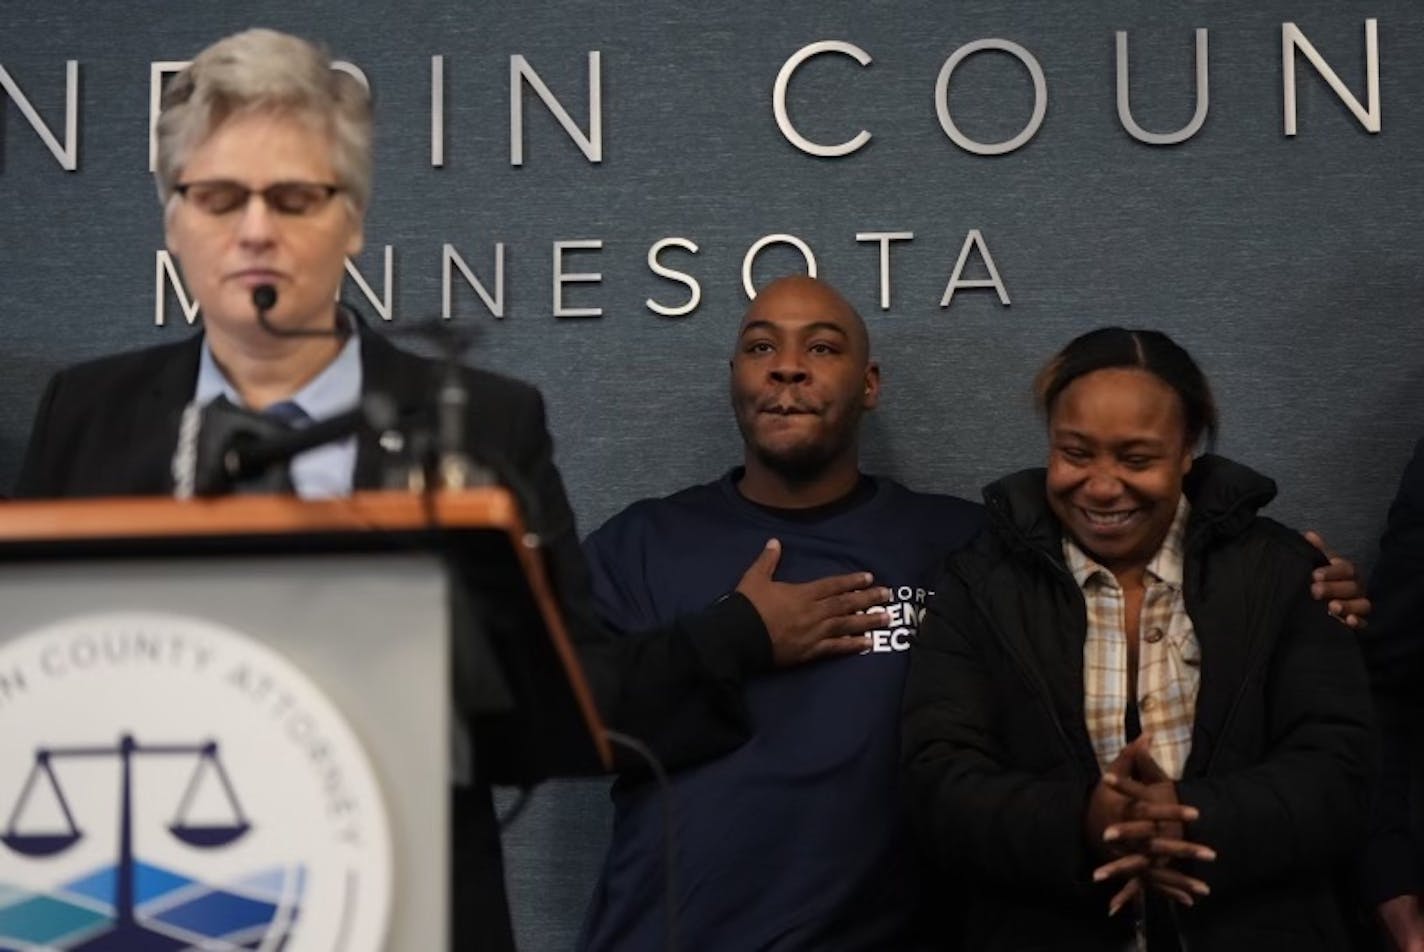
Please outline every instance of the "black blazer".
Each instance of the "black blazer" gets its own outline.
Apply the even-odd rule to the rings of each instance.
[[[65,370],[52,377],[40,401],[26,456],[14,491],[17,497],[87,497],[109,495],[168,495],[173,489],[169,462],[177,439],[181,412],[194,393],[201,354],[202,334],[178,342],[106,357]],[[527,477],[545,481],[535,487],[540,501],[548,501],[551,539],[573,522],[563,496],[557,471],[533,465],[541,453],[551,453],[540,394],[528,384],[487,372],[465,367],[464,378],[471,400],[467,440],[524,464]],[[403,420],[426,413],[432,405],[439,364],[401,350],[364,325],[361,332],[363,392],[379,391],[392,398]],[[377,487],[382,453],[375,430],[360,431],[354,483],[357,489]]]
[[[587,572],[572,511],[556,466],[541,395],[528,384],[478,369],[461,368],[470,400],[465,441],[476,458],[494,461],[517,486],[530,525],[544,540],[551,577],[600,711],[608,723],[647,742],[669,768],[691,764],[732,750],[748,737],[748,720],[741,689],[743,677],[771,668],[771,645],[755,608],[739,595],[658,631],[616,638],[601,625],[593,611]],[[197,334],[183,341],[101,359],[58,372],[43,393],[14,495],[19,498],[48,498],[170,494],[173,486],[170,465],[182,411],[196,388],[202,337]],[[478,780],[472,789],[455,791],[452,902],[457,943],[479,937],[480,949],[513,948],[505,904],[499,842],[487,786]],[[429,412],[442,367],[437,362],[400,350],[368,327],[361,326],[363,391],[379,391],[390,397],[404,420]],[[383,462],[378,433],[360,432],[353,483],[357,489],[377,487]]]

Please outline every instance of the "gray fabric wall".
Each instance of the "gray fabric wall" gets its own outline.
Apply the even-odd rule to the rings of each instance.
[[[507,318],[492,320],[473,291],[457,280],[453,319],[482,326],[474,361],[530,380],[545,389],[562,469],[583,525],[589,529],[634,499],[715,477],[740,455],[724,393],[725,363],[741,308],[741,255],[761,235],[792,232],[815,248],[822,270],[868,315],[887,390],[864,441],[867,465],[919,488],[973,496],[988,478],[1039,459],[1043,443],[1026,394],[1033,369],[1073,334],[1109,322],[1154,326],[1176,335],[1205,365],[1225,410],[1222,449],[1279,479],[1278,519],[1319,528],[1339,547],[1368,564],[1397,475],[1424,426],[1424,338],[1417,253],[1424,180],[1424,10],[1405,0],[1158,3],[842,2],[659,4],[554,2],[496,5],[427,2],[389,8],[372,0],[301,5],[256,0],[237,7],[148,3],[1,4],[0,63],[62,137],[65,59],[80,61],[79,170],[63,172],[12,101],[0,100],[0,486],[14,478],[38,391],[49,372],[75,360],[188,334],[171,294],[168,326],[154,327],[155,253],[162,246],[160,219],[146,167],[150,61],[185,59],[215,37],[258,23],[321,39],[369,76],[377,99],[377,181],[360,268],[379,289],[383,246],[394,246],[396,326],[441,311],[441,245],[451,242],[489,286],[496,242],[505,242]],[[607,822],[601,785],[549,786],[509,838],[519,928],[529,950],[568,948],[598,859]],[[988,36],[1014,40],[1037,56],[1048,82],[1048,117],[1028,146],[1002,157],[967,155],[941,132],[932,100],[939,66],[959,45]],[[950,102],[958,125],[981,141],[1009,138],[1026,122],[1033,96],[1023,67],[1002,53],[972,57],[956,73]],[[1379,18],[1382,132],[1368,134],[1302,56],[1297,58],[1300,135],[1282,134],[1281,22],[1294,21],[1363,101],[1366,17]],[[585,128],[589,50],[601,51],[605,159],[592,166],[533,95],[525,108],[525,165],[509,165],[509,56],[522,53]],[[1210,29],[1211,108],[1202,131],[1183,145],[1153,148],[1130,139],[1115,114],[1114,30],[1130,30],[1136,120],[1154,131],[1182,127],[1193,112],[1192,29]],[[791,85],[791,114],[807,136],[836,143],[867,127],[874,140],[852,157],[819,160],[796,150],[777,131],[770,100],[777,69],[796,49],[823,38],[855,42],[875,58],[867,69],[840,55],[811,60]],[[938,304],[968,230],[980,228],[1013,301],[1005,308],[990,290],[961,290],[947,310]],[[702,250],[664,258],[702,281],[702,305],[687,318],[658,318],[642,302],[681,303],[686,291],[646,268],[648,246],[664,236],[686,236]],[[602,252],[572,255],[565,270],[602,272],[602,284],[569,286],[569,305],[603,307],[597,320],[552,317],[551,242],[601,238]],[[445,55],[445,167],[430,167],[430,56]],[[879,310],[878,253],[857,231],[914,231],[893,253],[893,306]],[[758,282],[802,265],[783,247],[759,259]]]

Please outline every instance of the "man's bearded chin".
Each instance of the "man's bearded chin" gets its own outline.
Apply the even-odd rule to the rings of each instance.
[[[843,439],[833,442],[808,443],[777,449],[752,444],[752,452],[763,466],[790,484],[809,484],[824,475],[832,463],[844,452],[850,441]]]

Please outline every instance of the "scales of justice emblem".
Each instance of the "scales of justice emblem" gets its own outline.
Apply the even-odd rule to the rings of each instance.
[[[0,646],[0,711],[0,952],[234,952],[239,951],[380,950],[390,912],[391,868],[388,826],[373,771],[350,728],[313,684],[271,649],[235,632],[192,619],[124,613],[67,621]],[[18,678],[25,689],[5,691]]]
[[[137,869],[133,846],[132,774],[134,756],[163,755],[187,755],[199,758],[191,780],[168,830],[176,839],[197,848],[220,848],[238,839],[250,830],[218,754],[218,744],[212,741],[199,745],[170,744],[142,745],[126,733],[115,746],[37,748],[33,764],[4,832],[0,834],[0,843],[22,856],[46,857],[72,848],[82,837],[52,765],[54,759],[104,757],[120,760],[118,855],[113,870],[114,921],[108,930],[70,945],[68,949],[101,952],[109,950],[183,949],[192,944],[139,923],[135,917],[135,889]],[[185,817],[205,776],[217,776],[234,816],[232,823],[187,823]],[[38,785],[49,792],[67,827],[61,832],[24,833],[22,817]]]

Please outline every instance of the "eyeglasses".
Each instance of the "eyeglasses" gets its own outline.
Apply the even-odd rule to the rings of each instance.
[[[186,201],[205,213],[215,216],[228,215],[245,208],[254,194],[259,195],[270,210],[279,214],[296,217],[311,215],[325,207],[334,196],[345,190],[341,185],[295,181],[274,183],[258,190],[232,180],[210,180],[184,183],[175,186],[174,191]]]

